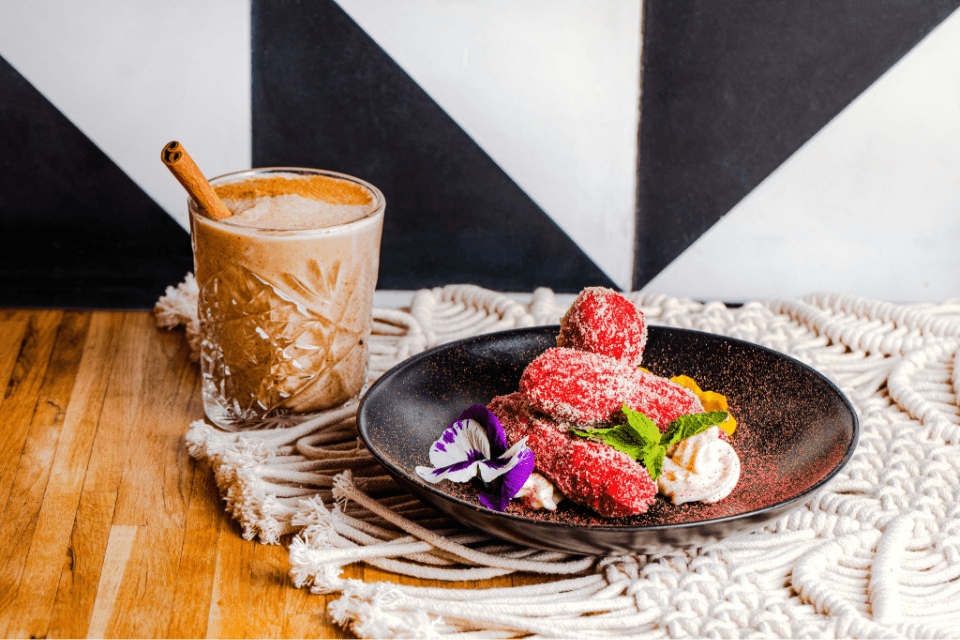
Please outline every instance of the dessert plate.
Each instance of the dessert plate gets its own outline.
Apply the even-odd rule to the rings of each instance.
[[[546,349],[555,346],[559,325],[494,333],[446,344],[408,359],[385,373],[365,394],[358,411],[358,432],[368,448],[402,487],[455,520],[502,539],[533,547],[582,554],[660,553],[678,548],[700,547],[732,535],[757,529],[805,503],[851,459],[859,436],[858,418],[850,402],[834,384],[809,366],[770,349],[736,339],[686,329],[651,327],[642,365],[660,376],[690,375],[703,389],[725,394],[739,425],[733,442],[742,462],[742,475],[736,490],[724,500],[711,506],[699,503],[676,506],[659,495],[647,514],[610,520],[563,500],[556,512],[524,510],[513,504],[503,513],[484,508],[477,500],[479,487],[445,481],[432,486],[414,473],[417,465],[429,466],[429,447],[468,405],[488,403],[495,396],[515,392],[525,366]]]

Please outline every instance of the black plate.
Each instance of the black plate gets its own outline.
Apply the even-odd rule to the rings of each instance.
[[[504,514],[490,510],[476,502],[477,487],[445,481],[431,486],[415,474],[416,465],[429,466],[429,448],[443,430],[469,405],[487,403],[495,396],[515,392],[524,366],[555,343],[559,326],[522,329],[486,335],[446,344],[408,359],[384,374],[367,392],[358,410],[358,430],[366,445],[401,486],[454,519],[499,538],[534,547],[584,554],[656,553],[675,548],[699,547],[737,533],[758,529],[800,505],[850,461],[858,439],[858,418],[851,404],[838,388],[818,372],[794,359],[752,343],[691,330],[651,326],[643,365],[661,376],[690,375],[705,389],[725,394],[739,425],[733,442],[743,466],[740,482],[731,495],[715,505],[696,504],[676,506],[659,496],[646,515],[607,520],[564,500],[556,512],[529,512],[512,505]]]

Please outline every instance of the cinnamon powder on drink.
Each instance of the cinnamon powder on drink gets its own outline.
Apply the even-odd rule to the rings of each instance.
[[[320,175],[312,175],[290,179],[280,177],[256,178],[216,185],[215,190],[218,196],[224,200],[238,201],[283,195],[296,195],[337,205],[360,205],[369,204],[372,199],[370,192],[360,185],[347,181]]]

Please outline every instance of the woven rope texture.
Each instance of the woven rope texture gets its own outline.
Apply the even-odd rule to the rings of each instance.
[[[211,466],[228,512],[242,525],[245,537],[273,545],[290,533],[290,575],[295,585],[320,593],[343,593],[328,607],[333,618],[362,637],[465,637],[474,638],[627,636],[637,638],[952,637],[960,620],[960,300],[937,305],[897,305],[838,295],[817,295],[794,301],[754,302],[738,307],[636,293],[628,295],[654,324],[697,329],[751,341],[790,355],[820,370],[845,392],[859,413],[862,433],[855,457],[812,501],[761,531],[733,538],[700,550],[655,556],[579,557],[509,545],[459,526],[398,489],[357,439],[354,405],[294,427],[232,434],[195,421],[186,437],[190,454]],[[474,286],[455,285],[417,292],[409,310],[376,310],[371,349],[371,381],[405,358],[442,343],[487,332],[558,322],[565,309],[549,289],[535,290],[528,305]],[[487,590],[428,588],[342,579],[342,566],[357,562],[419,578],[454,581],[484,579],[524,570],[557,577],[547,584]],[[185,325],[192,347],[197,346],[196,283],[190,278],[159,301],[156,311],[161,326]]]

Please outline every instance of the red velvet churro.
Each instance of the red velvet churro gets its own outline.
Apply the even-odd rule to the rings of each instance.
[[[534,452],[537,469],[571,500],[605,517],[619,517],[645,513],[657,494],[657,487],[646,467],[631,456],[597,439],[577,436],[568,430],[597,423],[625,424],[624,405],[641,412],[656,424],[662,434],[677,417],[705,411],[698,395],[680,384],[637,368],[646,343],[647,330],[643,315],[630,300],[609,289],[594,287],[583,290],[563,318],[557,347],[546,351],[529,364],[521,376],[518,393],[496,397],[488,407],[498,418],[510,443],[527,437],[526,445]]]
[[[640,365],[647,338],[647,328],[643,315],[631,301],[615,291],[601,287],[590,287],[581,292],[561,320],[561,327],[558,339],[558,346],[587,351],[611,357],[631,367]]]
[[[665,432],[670,422],[682,415],[704,412],[701,402],[695,393],[668,379],[647,372],[636,370],[633,376],[633,392],[627,397],[625,402],[630,408],[641,412],[656,424],[661,432]]]
[[[607,420],[618,412],[627,398],[636,394],[636,369],[610,358],[597,354],[565,348],[554,348],[546,351],[529,364],[523,373],[519,385],[520,391],[524,393],[534,408],[558,420],[586,424]]]
[[[535,409],[559,421],[567,421],[582,425],[616,419],[623,404],[642,412],[664,432],[669,423],[679,416],[703,411],[702,404],[695,393],[667,379],[635,369],[603,355],[563,348],[548,350],[529,364],[522,375],[519,387]]]
[[[605,517],[620,517],[645,513],[657,494],[657,488],[646,469],[627,455],[605,444],[572,435],[566,430],[574,425],[554,422],[535,413],[523,393],[514,393],[506,396],[498,396],[488,405],[500,422],[509,441],[514,442],[526,437],[528,447],[535,453],[537,470],[550,480],[572,501],[588,508]]]

